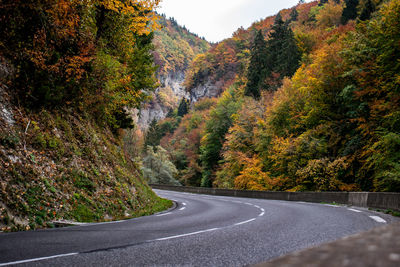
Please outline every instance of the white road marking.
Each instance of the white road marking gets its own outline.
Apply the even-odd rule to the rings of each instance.
[[[245,224],[253,221],[257,219],[255,218],[245,221],[234,224],[235,226]]]
[[[257,205],[253,205],[257,208],[259,209],[261,208]]]
[[[247,205],[253,206],[253,204],[247,202],[243,203]]]
[[[165,213],[157,215],[155,216],[159,216],[157,217],[168,215],[173,213],[169,212],[167,213]]]
[[[338,208],[340,207],[336,205],[327,204],[323,204],[326,206]]]
[[[380,223],[387,223],[386,220],[385,220],[382,218],[378,216],[369,216],[370,218]]]
[[[45,257],[36,258],[24,260],[11,262],[4,263],[0,263],[0,266],[4,266],[20,264],[33,262],[37,261],[41,261],[51,259],[63,257],[74,256],[74,255],[78,255],[80,253],[69,253],[67,254],[63,254],[51,256]]]
[[[264,211],[262,212],[257,216],[261,217],[264,216],[265,212]]]
[[[182,205],[186,206],[187,204],[183,202]]]
[[[263,208],[259,209],[263,212],[265,212],[265,210]]]
[[[209,229],[195,232],[179,235],[167,237],[163,238],[155,239],[157,241],[161,241],[166,240],[173,239],[181,237],[189,236],[198,234],[208,232],[214,231],[220,229],[218,228],[211,228],[213,229]]]
[[[362,211],[350,208],[348,208],[349,211],[358,212],[356,213],[361,213]]]
[[[185,209],[187,207],[183,207],[179,209],[181,211]]]

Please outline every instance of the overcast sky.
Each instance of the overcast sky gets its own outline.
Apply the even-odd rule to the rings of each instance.
[[[229,37],[241,26],[248,28],[254,22],[258,20],[277,13],[280,9],[294,7],[300,0],[162,0],[158,12],[166,14],[167,17],[174,17],[180,25],[186,26],[190,31],[206,38],[208,41],[217,42]]]

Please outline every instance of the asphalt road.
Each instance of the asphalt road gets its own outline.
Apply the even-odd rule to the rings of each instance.
[[[0,234],[0,266],[17,265],[22,266],[183,266],[240,266],[258,263],[298,250],[306,248],[397,221],[395,217],[358,208],[309,203],[212,196],[156,190],[159,195],[177,201],[177,207],[169,212],[120,222],[95,224],[55,229]]]

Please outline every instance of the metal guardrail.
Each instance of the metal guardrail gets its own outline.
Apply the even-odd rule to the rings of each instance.
[[[151,184],[150,186],[155,189],[161,189],[174,191],[213,195],[241,197],[265,199],[278,200],[295,201],[314,202],[319,203],[323,202],[330,203],[335,203],[368,208],[391,210],[396,211],[400,211],[400,193],[372,192],[284,192],[262,191],[252,191],[228,189],[207,188],[199,187],[186,187],[182,186],[160,185]]]

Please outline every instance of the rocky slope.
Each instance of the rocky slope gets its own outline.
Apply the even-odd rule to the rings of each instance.
[[[195,102],[201,96],[201,93],[197,96],[192,97],[186,90],[184,83],[186,75],[186,70],[197,54],[205,53],[210,48],[210,44],[202,38],[190,32],[184,27],[180,26],[172,17],[168,19],[162,14],[160,21],[162,29],[156,32],[154,40],[155,52],[154,51],[155,62],[159,67],[157,74],[160,85],[153,94],[153,99],[147,103],[144,104],[140,110],[136,110],[135,122],[141,130],[146,130],[151,121],[165,118],[167,114],[178,106],[182,98],[190,99]]]

